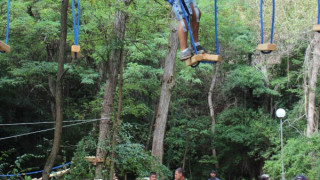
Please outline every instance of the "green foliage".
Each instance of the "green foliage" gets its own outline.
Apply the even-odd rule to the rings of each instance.
[[[258,165],[266,159],[268,159],[270,155],[274,153],[276,145],[279,142],[276,138],[278,130],[276,121],[273,121],[264,115],[261,110],[255,111],[251,109],[231,108],[219,114],[217,118],[216,134],[218,134],[215,138],[215,146],[218,152],[218,158],[219,162],[222,167],[221,170],[225,176],[234,176],[234,178],[238,176],[243,176],[247,173],[252,173],[260,168]],[[252,163],[256,165],[251,166]]]
[[[225,94],[226,93],[235,92],[235,93],[240,90],[241,91],[248,90],[252,91],[252,95],[256,97],[260,97],[263,94],[279,95],[277,94],[279,93],[269,88],[266,83],[265,78],[262,73],[262,72],[252,67],[248,66],[237,66],[226,78],[226,83],[224,87]]]
[[[320,150],[319,141],[319,136],[317,135],[309,139],[305,137],[292,138],[287,141],[284,147],[284,164],[286,177],[292,178],[299,174],[304,174],[310,179],[320,179],[320,167],[319,154]],[[277,179],[281,179],[281,152],[277,151],[270,159],[265,162],[264,170],[270,174],[273,178]]]
[[[117,155],[115,161],[121,174],[132,173],[140,177],[146,176],[153,166],[164,179],[170,177],[170,171],[184,164],[188,174],[188,179],[205,179],[215,164],[219,163],[218,175],[226,179],[252,179],[258,176],[266,160],[265,171],[278,179],[280,174],[278,122],[272,119],[275,107],[285,107],[288,113],[288,120],[291,126],[284,129],[287,141],[286,147],[286,164],[288,176],[293,177],[294,171],[307,174],[311,179],[319,179],[319,163],[317,159],[319,151],[316,137],[309,140],[299,137],[299,133],[292,131],[291,125],[303,132],[306,127],[304,114],[303,69],[306,48],[313,36],[310,32],[311,25],[315,23],[316,1],[311,0],[299,1],[286,0],[276,1],[281,10],[277,11],[274,40],[279,50],[270,56],[259,55],[254,49],[260,40],[259,15],[259,2],[251,0],[230,0],[218,1],[218,16],[220,52],[223,58],[213,92],[213,99],[216,118],[216,134],[212,136],[207,97],[215,65],[202,64],[197,68],[185,67],[184,62],[176,61],[174,78],[175,84],[172,94],[165,139],[164,163],[167,166],[151,164],[154,159],[150,155],[150,141],[149,127],[153,127],[152,120],[155,119],[168,41],[169,25],[176,22],[170,19],[171,6],[165,1],[136,0],[129,6],[127,19],[125,41],[120,43],[115,41],[112,29],[116,10],[125,10],[124,4],[116,0],[83,0],[81,4],[80,42],[82,58],[71,61],[70,47],[74,42],[71,7],[68,11],[68,21],[65,73],[63,79],[63,93],[64,119],[93,119],[100,116],[110,50],[120,45],[125,45],[124,56],[125,60],[122,110],[121,114],[122,124],[117,145],[114,149]],[[54,104],[54,98],[49,82],[49,78],[55,85],[57,67],[60,26],[60,12],[61,0],[16,0],[11,2],[10,44],[12,51],[7,54],[0,54],[0,123],[53,121],[51,108]],[[0,172],[26,172],[30,167],[43,168],[44,160],[34,154],[48,155],[52,141],[52,132],[4,141],[6,146],[0,146]],[[72,173],[63,178],[68,179],[93,179],[94,167],[84,161],[83,157],[95,154],[97,135],[88,135],[99,123],[91,125],[73,127],[63,131],[62,143],[59,162],[74,160]],[[197,0],[202,16],[200,30],[200,43],[210,51],[215,52],[214,5],[212,0]],[[8,128],[0,127],[1,137],[49,128],[45,125]],[[271,1],[264,4],[265,32],[265,41],[269,40],[271,12]],[[6,13],[0,13],[0,40],[5,38]],[[6,1],[0,1],[0,12],[6,12]],[[218,160],[212,156],[212,147],[217,150]],[[276,64],[269,64],[268,59],[282,60]],[[114,106],[115,110],[119,105],[117,91]],[[318,110],[320,97],[318,92],[315,101]],[[268,68],[265,72],[261,72],[260,67]],[[107,165],[104,173],[109,174]]]

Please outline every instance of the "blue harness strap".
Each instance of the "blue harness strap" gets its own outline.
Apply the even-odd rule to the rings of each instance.
[[[9,32],[10,18],[10,0],[8,0],[7,3],[7,20],[6,35],[5,44],[8,44],[9,38]],[[2,51],[0,51],[1,53],[5,53]]]
[[[263,0],[261,0],[260,3],[260,16],[261,32],[261,44],[265,43],[264,42],[264,33],[263,16]],[[274,43],[273,42],[274,29],[275,15],[275,0],[272,0],[272,20],[271,29],[270,44]],[[263,54],[268,54],[272,52],[273,51],[262,51]]]
[[[80,20],[80,0],[77,1],[78,9],[78,13],[77,11],[78,15],[77,20],[76,22],[75,7],[75,0],[72,0],[72,13],[73,19],[74,35],[74,41],[75,45],[78,45],[79,37]],[[75,59],[77,59],[77,53],[75,53]]]

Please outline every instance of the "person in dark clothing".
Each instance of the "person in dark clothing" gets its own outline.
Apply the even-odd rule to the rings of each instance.
[[[211,170],[210,174],[210,178],[207,180],[218,180],[220,179],[216,177],[216,171],[215,170]]]
[[[308,178],[302,175],[298,175],[293,179],[296,180],[308,180]]]

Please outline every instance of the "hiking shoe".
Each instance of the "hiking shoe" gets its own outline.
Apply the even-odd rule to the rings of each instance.
[[[204,53],[209,53],[209,51],[206,50],[204,47],[201,46],[201,45],[196,46],[197,52],[198,52],[198,54],[204,54]],[[195,54],[195,51],[193,50]],[[193,46],[192,46],[193,47]],[[193,48],[192,48],[193,49]]]
[[[180,53],[180,60],[183,61],[184,61],[190,58],[191,56],[192,58],[192,52],[190,48],[188,48],[187,51],[183,52],[182,50]]]

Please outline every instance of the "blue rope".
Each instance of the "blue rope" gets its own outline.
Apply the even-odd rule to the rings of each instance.
[[[265,43],[264,42],[264,34],[263,19],[263,0],[261,0],[260,3],[260,16],[261,30],[261,44]]]
[[[272,20],[271,33],[270,44],[274,43],[273,42],[274,29],[275,15],[275,0],[272,1],[273,6],[272,13]]]
[[[72,0],[72,9],[73,19],[74,35],[74,39],[75,45],[78,45],[79,34],[80,20],[80,0],[78,0],[78,17],[77,22],[76,24],[75,11],[75,0]]]
[[[217,12],[217,0],[215,0],[215,33],[216,47],[216,54],[219,55],[219,49],[218,34],[218,27]]]
[[[10,20],[9,22],[10,18],[10,0],[8,0],[7,5],[7,24],[6,33],[6,37],[5,44],[8,44],[9,38],[9,28]],[[6,53],[4,51],[0,51],[0,53]]]
[[[260,14],[261,30],[261,44],[265,43],[264,42],[264,33],[263,18],[263,0],[261,0],[260,3]],[[272,45],[273,41],[274,28],[275,14],[275,0],[272,0],[272,7],[273,5],[272,12],[272,18],[271,33],[270,42]]]
[[[320,22],[320,0],[318,0],[318,18],[317,23],[319,26]],[[320,31],[317,32],[320,33]]]
[[[7,5],[7,26],[6,35],[6,39],[5,43],[8,44],[9,38],[9,26],[10,20],[9,22],[10,17],[9,19],[10,15],[10,0],[8,0]]]
[[[29,175],[41,173],[44,171],[42,170],[38,171],[23,173],[14,174],[4,175],[0,175],[0,177],[13,177],[25,175]],[[62,165],[58,165],[60,166],[56,166],[51,169],[54,170],[59,168],[61,168],[64,166]],[[65,163],[64,165],[67,166],[71,164],[71,162],[67,162],[69,163]]]

